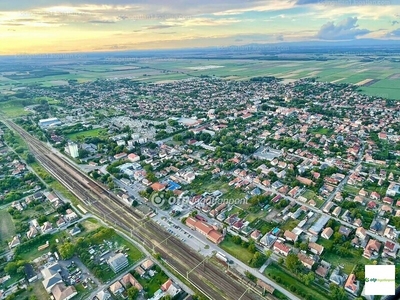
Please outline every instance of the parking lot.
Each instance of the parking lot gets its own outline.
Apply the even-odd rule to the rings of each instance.
[[[195,236],[194,237],[195,232],[183,225],[179,225],[174,219],[165,217],[160,214],[158,214],[154,217],[154,221],[166,229],[169,233],[182,241],[188,245],[195,250],[205,255],[208,255],[210,251],[209,252],[208,248],[205,243],[200,240]]]
[[[87,268],[81,261],[77,256],[69,260],[59,260],[58,262],[62,269],[61,274],[62,277],[65,282],[71,285],[76,285],[82,283],[83,288],[87,288],[92,289],[100,284],[98,280],[91,274]]]

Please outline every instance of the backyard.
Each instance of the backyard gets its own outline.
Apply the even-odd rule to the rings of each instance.
[[[248,264],[252,257],[253,257],[253,253],[252,253],[247,249],[241,246],[236,244],[232,241],[232,237],[229,235],[227,235],[219,246],[224,250],[236,258],[247,264]]]
[[[316,287],[307,286],[298,279],[288,272],[282,267],[274,263],[269,265],[265,271],[265,275],[274,281],[289,289],[290,291],[304,299],[326,300],[330,299],[323,294],[318,291]]]

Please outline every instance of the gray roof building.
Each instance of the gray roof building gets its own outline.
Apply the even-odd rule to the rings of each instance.
[[[109,258],[107,262],[112,270],[116,273],[117,273],[129,265],[128,259],[121,253],[119,253],[113,256],[114,257]]]

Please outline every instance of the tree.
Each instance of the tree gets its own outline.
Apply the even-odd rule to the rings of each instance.
[[[133,287],[128,288],[127,290],[128,298],[129,300],[133,300],[136,299],[139,293],[139,290],[136,288],[132,286]]]
[[[330,286],[330,298],[334,300],[343,300],[347,299],[347,296],[345,291],[343,287],[340,287],[333,283],[331,283]]]
[[[260,267],[265,263],[266,259],[265,255],[259,252],[256,252],[253,256],[249,263],[250,266],[255,268],[259,268]]]
[[[305,285],[308,286],[315,280],[315,277],[313,272],[311,272],[309,273],[304,275],[303,278]]]
[[[12,275],[18,274],[17,273],[18,266],[16,262],[10,262],[5,266],[4,270],[7,274]]]
[[[285,264],[287,268],[291,271],[295,273],[301,268],[301,263],[299,259],[296,254],[291,253],[291,254],[288,255],[285,261]]]
[[[64,260],[67,259],[71,259],[75,252],[75,245],[69,242],[68,242],[59,246],[59,252],[61,256]]]

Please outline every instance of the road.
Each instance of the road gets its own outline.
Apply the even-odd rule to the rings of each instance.
[[[148,203],[139,195],[140,185],[135,185],[136,189],[128,186],[116,179],[115,181],[117,185],[127,190],[128,193],[132,195],[141,202],[157,210],[157,214],[154,218],[167,228],[171,228],[172,232],[186,232],[186,234],[183,233],[182,237],[186,239],[185,243],[206,257],[214,254],[218,252],[223,252],[234,264],[231,266],[244,275],[246,271],[252,274],[256,277],[269,284],[284,294],[290,299],[299,300],[299,298],[265,276],[256,269],[248,266],[244,263],[229,254],[215,244],[206,239],[203,235],[196,231],[191,230],[175,218],[171,218],[168,212],[162,210],[157,207],[152,206],[150,201]],[[182,230],[176,229],[172,226],[169,226],[168,221],[172,223],[172,224],[181,228]],[[193,238],[187,238],[188,234],[201,243],[192,242]]]
[[[84,203],[89,211],[93,211],[107,219],[111,223],[134,236],[145,245],[157,252],[182,275],[186,273],[186,278],[200,291],[212,299],[218,298],[236,299],[239,293],[243,299],[258,299],[260,290],[248,285],[243,285],[215,265],[205,261],[204,258],[184,243],[177,239],[150,219],[147,219],[135,209],[130,206],[122,205],[121,200],[106,188],[70,164],[62,157],[54,154],[41,142],[34,138],[15,124],[9,121],[6,123],[26,140],[32,152],[38,160],[46,169],[50,173]],[[204,266],[189,275],[188,271],[197,267],[201,262]],[[171,247],[166,247],[162,245],[167,239]]]
[[[268,188],[261,184],[253,183],[256,186],[262,190],[279,195],[283,198],[284,198],[290,201],[293,201],[302,206],[306,207],[310,210],[319,214],[328,216],[344,225],[353,229],[357,229],[358,227],[343,220],[333,216],[324,212],[320,209],[298,200],[287,195],[281,193],[274,189]],[[387,241],[394,242],[397,248],[399,245],[397,242],[382,236],[378,235],[374,233],[368,229],[366,229],[366,233],[375,239],[385,243]],[[239,176],[235,176],[240,178],[243,180],[248,180],[244,178]]]

